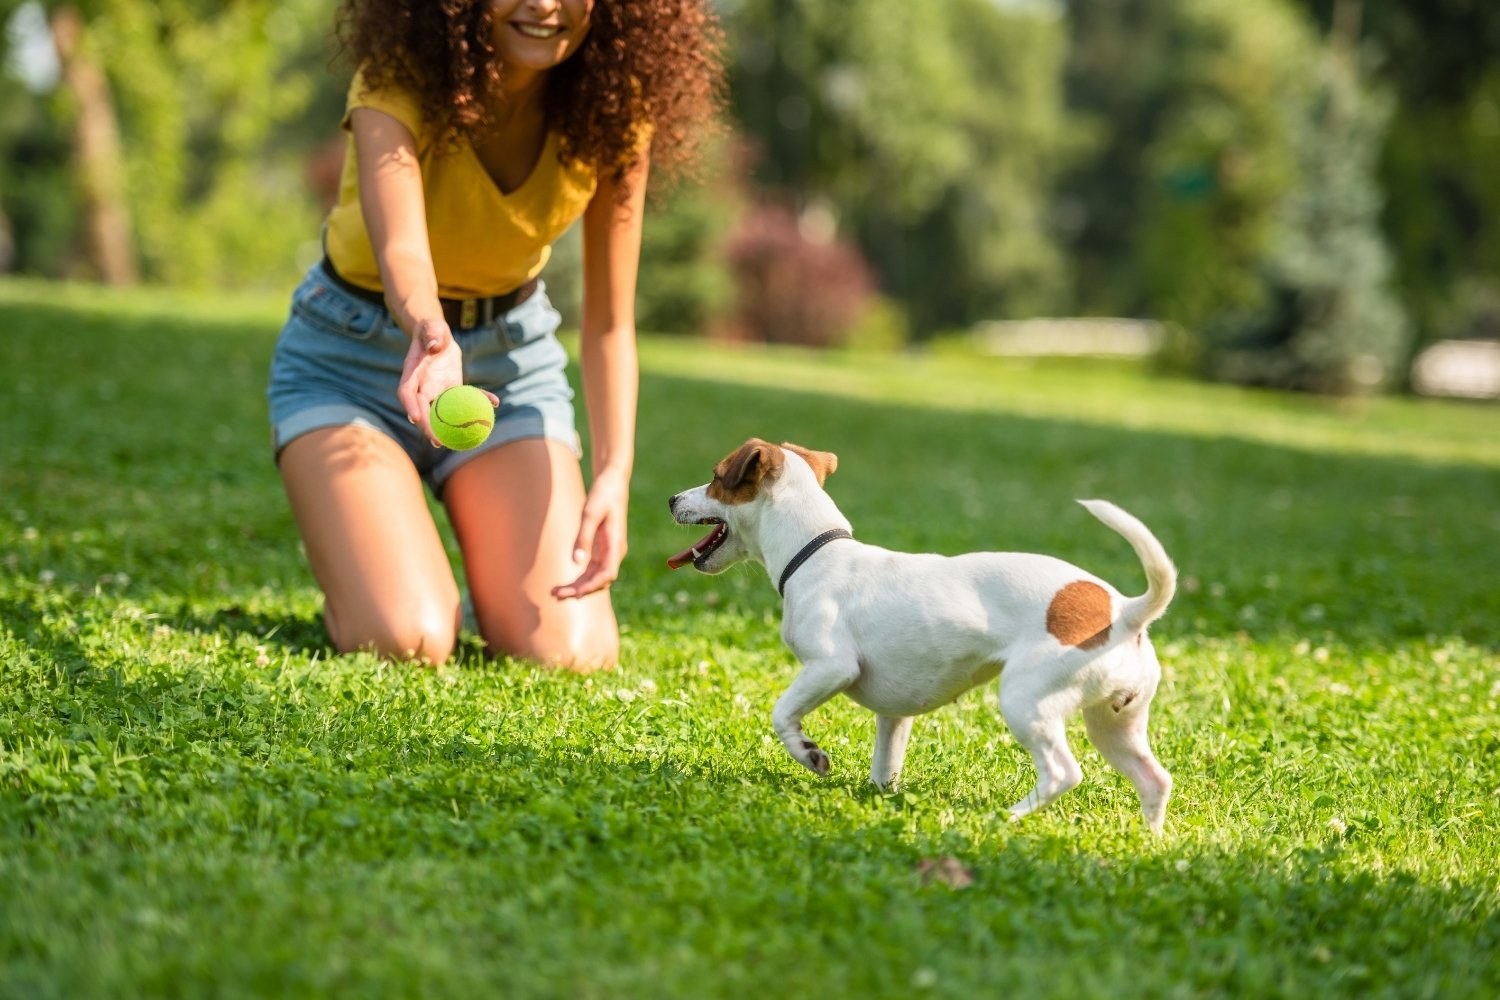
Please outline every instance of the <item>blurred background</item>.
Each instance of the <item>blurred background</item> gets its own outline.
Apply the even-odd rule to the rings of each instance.
[[[1448,0],[719,0],[730,48],[726,127],[698,181],[654,192],[638,303],[641,330],[749,342],[781,342],[859,350],[907,350],[958,340],[985,352],[1143,356],[1160,369],[1216,380],[1336,395],[1405,392],[1497,398],[1500,384],[1500,2]],[[319,222],[334,196],[345,144],[337,127],[350,70],[333,57],[333,0],[0,0],[0,273],[98,283],[284,291],[317,256]],[[576,232],[565,239],[546,276],[560,308],[576,314],[579,256]]]

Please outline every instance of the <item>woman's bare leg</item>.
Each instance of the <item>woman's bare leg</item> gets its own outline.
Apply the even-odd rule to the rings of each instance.
[[[517,441],[489,451],[458,468],[446,483],[443,497],[463,553],[465,570],[481,634],[494,652],[582,670],[613,666],[618,658],[618,628],[607,589],[580,599],[559,600],[551,595],[552,587],[575,580],[585,565],[572,559],[585,493],[579,462],[570,449],[555,441],[538,438]]]
[[[302,535],[311,568],[325,596],[325,622],[333,643],[340,651],[371,650],[386,657],[441,663],[449,657],[456,641],[460,611],[457,585],[418,475],[404,451],[391,439],[366,427],[345,426],[314,431],[295,439],[280,453],[279,468]]]

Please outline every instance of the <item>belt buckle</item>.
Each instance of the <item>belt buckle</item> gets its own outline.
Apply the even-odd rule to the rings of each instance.
[[[460,303],[460,327],[465,330],[470,329],[477,325],[478,307],[477,300],[467,299]]]

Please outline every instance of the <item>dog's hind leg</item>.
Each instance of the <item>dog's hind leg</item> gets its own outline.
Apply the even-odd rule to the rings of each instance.
[[[821,776],[829,772],[831,763],[826,753],[804,735],[801,724],[803,718],[818,707],[850,686],[859,676],[858,664],[854,661],[824,660],[807,664],[775,704],[772,717],[774,730],[790,754],[802,764]]]
[[[1081,769],[1067,742],[1066,721],[1077,708],[1077,697],[1071,690],[1048,691],[1035,684],[1028,685],[1019,678],[1027,676],[1012,665],[1007,671],[1016,678],[1002,683],[1000,695],[1001,710],[1007,724],[1017,739],[1031,752],[1037,772],[1037,784],[1030,793],[1009,808],[1010,819],[1016,820],[1049,805],[1082,781]]]
[[[1084,708],[1084,715],[1089,738],[1107,760],[1130,780],[1139,796],[1143,815],[1150,829],[1158,834],[1162,831],[1172,786],[1171,776],[1155,757],[1149,744],[1147,728],[1152,691],[1147,690],[1123,706],[1111,699]]]
[[[876,733],[871,772],[871,781],[882,789],[894,788],[900,776],[913,721],[913,717],[897,717],[876,715]]]

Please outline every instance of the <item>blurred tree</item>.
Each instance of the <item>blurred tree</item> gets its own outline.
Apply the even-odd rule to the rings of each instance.
[[[111,91],[81,10],[72,3],[60,3],[51,8],[49,22],[60,65],[61,79],[71,100],[74,174],[80,196],[86,254],[99,279],[109,285],[128,285],[137,283],[139,272],[123,178],[123,158],[119,125]]]
[[[1175,72],[1177,39],[1176,0],[1067,0],[1068,52],[1065,68],[1065,95],[1070,112],[1088,129],[1092,147],[1066,169],[1060,183],[1061,232],[1073,265],[1072,309],[1088,315],[1142,315],[1148,312],[1146,287],[1137,243],[1144,218],[1143,197],[1149,186],[1147,152],[1179,98]],[[1200,190],[1206,178],[1202,174],[1176,179],[1183,195]]]
[[[81,179],[78,217],[94,274],[107,280],[130,280],[136,258],[145,277],[174,283],[231,285],[284,284],[300,248],[316,231],[317,209],[302,175],[306,144],[285,142],[283,130],[305,135],[307,110],[317,83],[327,89],[325,44],[332,14],[324,0],[239,0],[226,4],[197,0],[49,0],[45,7],[62,60],[61,88],[68,99],[28,98],[28,103],[45,109],[56,124],[73,121],[73,172]],[[31,252],[30,243],[55,243],[56,235],[27,228],[18,250],[23,263],[65,266],[56,256]],[[7,189],[41,184],[33,169],[21,162],[7,180]],[[0,0],[0,15],[8,20],[26,4]],[[9,141],[45,146],[36,130]]]
[[[641,274],[637,298],[638,321],[642,329],[667,333],[701,335],[711,332],[733,308],[734,288],[729,270],[724,266],[730,233],[746,202],[742,156],[733,137],[724,137],[705,150],[698,179],[683,178],[651,199],[643,235]]]
[[[173,284],[239,286],[285,282],[300,245],[316,232],[317,207],[307,193],[300,157],[273,153],[277,130],[303,113],[313,93],[309,72],[291,69],[291,55],[320,44],[330,14],[321,0],[236,0],[228,5],[201,0],[98,0],[103,10],[94,27],[119,94],[126,129],[133,138],[127,157],[127,181],[143,255],[153,278]]]
[[[1070,250],[1077,278],[1074,306],[1084,314],[1146,315],[1171,319],[1193,330],[1218,304],[1253,305],[1264,292],[1255,270],[1268,245],[1275,208],[1294,183],[1293,109],[1310,99],[1315,39],[1284,0],[1249,5],[1211,0],[1073,0],[1066,5],[1070,41],[1066,77],[1069,106],[1095,130],[1097,146],[1063,181]]]
[[[1365,55],[1381,79],[1398,82],[1402,102],[1417,112],[1462,105],[1490,80],[1500,55],[1500,6],[1485,0],[1383,0],[1359,6],[1360,35],[1375,44]],[[1299,4],[1312,13],[1325,30],[1333,31],[1340,6],[1347,8],[1344,0],[1298,0]]]
[[[735,112],[762,154],[753,168],[756,183],[789,196],[797,209],[832,210],[839,228],[854,235],[888,292],[905,303],[920,334],[990,316],[1039,310],[1058,305],[1065,265],[1050,229],[1051,180],[1076,138],[1063,114],[1060,81],[1064,37],[1049,4],[1019,2],[1003,6],[984,0],[944,0],[922,6],[919,15],[899,0],[864,0],[853,13],[847,6],[802,0],[745,0],[725,7],[733,45],[731,81]]]
[[[1500,323],[1494,302],[1500,299],[1500,186],[1494,182],[1495,164],[1500,161],[1500,4],[1478,0],[1384,0],[1363,6],[1363,64],[1367,73],[1395,94],[1396,103],[1380,166],[1380,180],[1386,196],[1382,225],[1392,241],[1399,287],[1417,328],[1416,345],[1444,337],[1480,335]],[[1337,0],[1299,0],[1326,26],[1333,26]]]
[[[1185,0],[1174,7],[1168,40],[1174,54],[1161,78],[1171,101],[1160,109],[1154,134],[1143,153],[1143,186],[1134,199],[1139,207],[1129,265],[1143,297],[1138,304],[1149,314],[1198,332],[1210,318],[1226,310],[1254,309],[1263,305],[1267,291],[1261,268],[1270,250],[1278,212],[1299,181],[1294,137],[1297,119],[1312,98],[1316,44],[1307,24],[1281,0],[1246,5],[1233,0]]]
[[[1246,4],[1228,0],[1102,0],[1070,7],[1076,49],[1070,67],[1070,93],[1105,129],[1101,147],[1124,160],[1100,160],[1073,175],[1084,216],[1073,243],[1080,256],[1080,304],[1085,311],[1116,310],[1170,320],[1177,335],[1169,362],[1220,378],[1330,392],[1363,392],[1385,384],[1400,370],[1409,332],[1404,314],[1391,294],[1389,256],[1379,224],[1381,194],[1374,171],[1389,106],[1360,85],[1352,54],[1352,34],[1331,58],[1302,10],[1285,0]],[[1156,68],[1117,76],[1136,59]]]
[[[706,145],[700,178],[680,177],[670,186],[655,182],[648,187],[647,213],[636,298],[636,325],[645,332],[703,336],[717,330],[732,309],[735,289],[725,262],[727,241],[745,200],[742,171],[731,139],[723,138]],[[544,274],[549,298],[561,314],[565,326],[577,327],[581,310],[582,268],[581,226],[575,225],[557,242]]]
[[[1297,106],[1295,125],[1297,183],[1277,211],[1275,238],[1260,271],[1267,296],[1256,309],[1218,309],[1205,324],[1205,372],[1214,377],[1238,382],[1345,395],[1373,392],[1391,383],[1405,363],[1409,330],[1406,316],[1390,287],[1390,260],[1379,224],[1381,198],[1376,169],[1390,104],[1360,83],[1354,52],[1358,32],[1355,0],[1346,0],[1331,43],[1321,58],[1314,100]]]
[[[89,2],[27,2],[0,0],[0,23],[6,28],[0,48],[7,69],[8,109],[4,138],[8,163],[0,196],[21,217],[14,257],[23,268],[42,262],[112,284],[132,284],[138,279],[138,265],[124,185],[121,139],[114,98],[88,20],[97,10]],[[64,213],[39,210],[24,195],[46,194],[45,206],[54,207],[62,190],[58,177],[67,177],[74,190],[67,197],[74,209]],[[22,66],[37,66],[47,62],[54,70],[53,79],[22,82],[17,73]],[[59,163],[38,158],[63,147],[69,154]],[[57,99],[43,99],[33,92],[42,87],[58,91]],[[60,225],[68,228],[61,232],[48,228]]]
[[[60,101],[60,96],[42,96],[12,71],[15,61],[7,59],[4,71],[0,71],[0,217],[6,218],[10,249],[1,270],[51,274],[70,274],[77,248],[74,233],[78,230],[75,193],[70,172],[71,157],[70,140],[65,130],[58,128],[48,105]],[[37,10],[38,31],[46,32],[45,17]],[[0,12],[0,24],[9,20]]]

